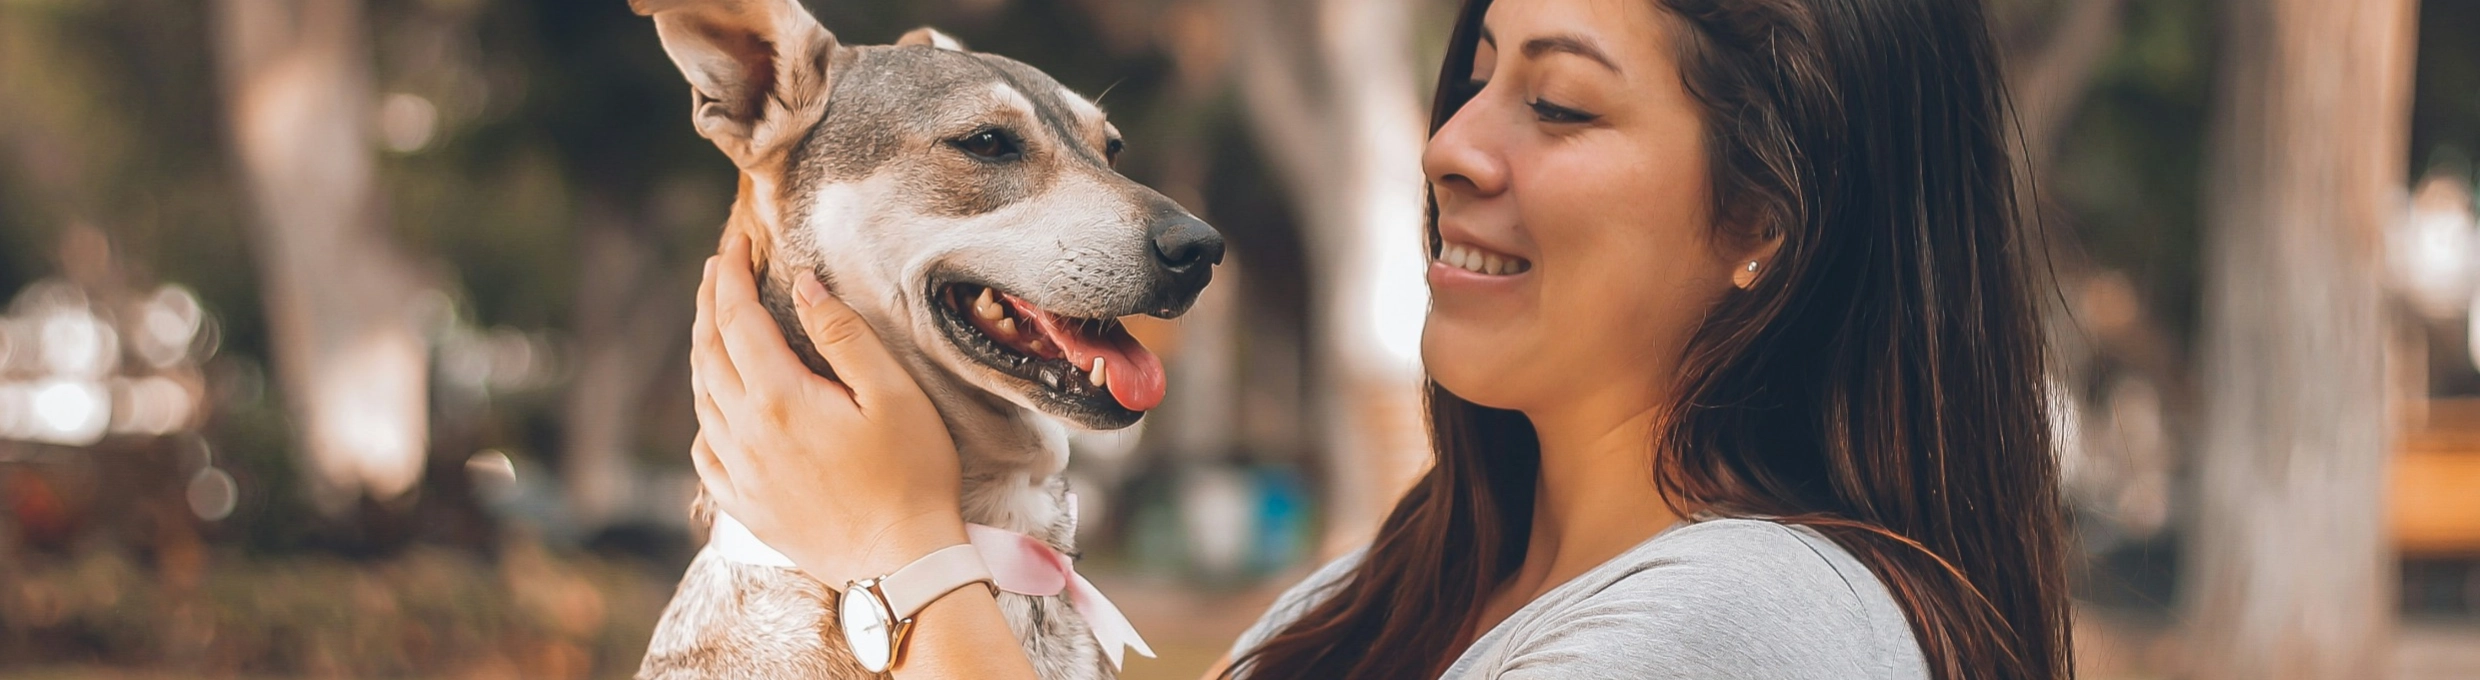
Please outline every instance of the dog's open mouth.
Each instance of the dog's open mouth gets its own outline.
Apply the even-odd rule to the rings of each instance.
[[[998,371],[1044,386],[1060,396],[1089,408],[1124,411],[1130,417],[1156,407],[1165,395],[1166,377],[1160,360],[1132,337],[1116,319],[1075,318],[1049,312],[1023,299],[986,286],[970,284],[948,284],[938,291],[939,304],[958,345]]]

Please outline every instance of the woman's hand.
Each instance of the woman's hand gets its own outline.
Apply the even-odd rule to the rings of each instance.
[[[934,550],[966,542],[959,506],[959,465],[954,445],[933,405],[864,320],[804,271],[795,287],[799,322],[838,377],[819,377],[802,364],[758,298],[747,238],[735,235],[708,265],[699,293],[692,352],[693,383],[699,431],[693,458],[706,490],[723,509],[814,577],[833,586],[889,573]]]

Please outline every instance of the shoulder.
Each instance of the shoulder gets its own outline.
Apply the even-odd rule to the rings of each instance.
[[[1875,577],[1841,546],[1810,529],[1766,520],[1729,518],[1705,520],[1677,527],[1612,561],[1624,567],[1618,579],[1634,587],[1666,588],[1692,585],[1752,596],[1760,593],[1735,591],[1760,588],[1778,597],[1813,599],[1818,603],[1857,606],[1864,585],[1875,584]],[[1778,587],[1790,585],[1804,586],[1788,592]]]
[[[1230,651],[1230,658],[1237,659],[1255,648],[1326,599],[1358,567],[1366,550],[1364,546],[1324,565],[1279,595],[1265,613],[1241,635]]]
[[[1864,612],[1863,586],[1876,586],[1874,576],[1836,544],[1808,530],[1764,520],[1718,518],[1678,527],[1605,564],[1604,586],[1578,604],[1624,605],[1659,596],[1664,608],[1695,615],[1719,615],[1757,605],[1775,604],[1798,608],[1818,616],[1858,619]],[[1727,608],[1698,606],[1708,601],[1724,601],[1737,606]]]
[[[1542,599],[1501,645],[1500,677],[1595,677],[1876,678],[1921,677],[1925,672],[1898,672],[1918,665],[1918,650],[1899,608],[1872,573],[1835,543],[1807,529],[1761,520],[1721,518],[1675,528]]]

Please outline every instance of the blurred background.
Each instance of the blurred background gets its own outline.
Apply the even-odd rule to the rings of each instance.
[[[622,0],[0,0],[0,678],[625,678],[696,545],[685,354],[695,279],[732,197],[733,168],[687,124],[684,81]],[[1990,0],[2011,76],[2054,302],[2052,391],[2077,535],[2078,642],[2088,677],[2480,678],[2480,232],[2474,225],[2474,155],[2480,147],[2480,0]],[[1303,569],[1361,540],[1423,460],[1414,357],[1423,297],[1417,239],[1424,108],[1453,7],[1447,0],[812,0],[811,10],[847,43],[882,43],[925,23],[1041,68],[1102,102],[1131,143],[1121,167],[1219,226],[1233,253],[1195,313],[1145,331],[1174,374],[1169,402],[1138,429],[1078,439],[1070,473],[1083,498],[1084,564],[1163,654],[1130,662],[1129,678],[1193,678]]]

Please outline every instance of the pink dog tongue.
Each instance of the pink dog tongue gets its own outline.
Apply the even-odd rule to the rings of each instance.
[[[1104,359],[1108,390],[1121,406],[1133,411],[1147,411],[1159,405],[1165,394],[1167,382],[1161,360],[1115,323],[1099,333],[1064,326],[1058,317],[1019,303],[1018,309],[1036,312],[1027,314],[1062,351],[1070,363],[1087,370],[1091,370],[1095,357]]]
[[[1093,356],[1104,357],[1109,391],[1123,407],[1133,411],[1147,411],[1159,405],[1166,393],[1166,376],[1159,358],[1123,330],[1115,327],[1108,337],[1098,338],[1090,345],[1084,345],[1084,338],[1078,338],[1076,344],[1064,345],[1071,357],[1078,357],[1081,352],[1089,352],[1082,365],[1090,367]]]

